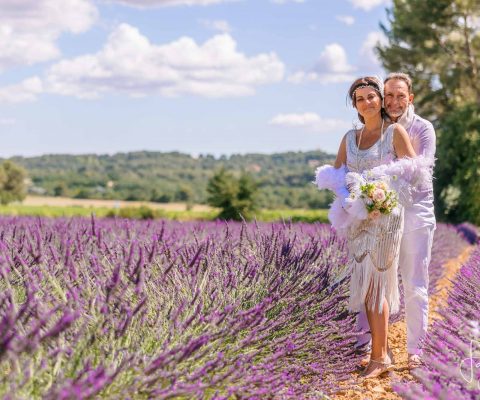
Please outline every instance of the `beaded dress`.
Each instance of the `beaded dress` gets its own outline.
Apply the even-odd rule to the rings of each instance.
[[[403,209],[399,203],[396,212],[374,218],[369,218],[356,225],[349,227],[347,234],[347,243],[349,258],[349,268],[351,272],[349,310],[356,312],[363,310],[366,303],[372,311],[376,305],[379,313],[383,307],[383,298],[387,301],[391,314],[399,311],[399,301],[398,264],[400,245],[403,232]],[[390,125],[383,133],[378,141],[369,148],[362,150],[358,148],[355,130],[348,131],[346,138],[347,160],[346,164],[348,172],[363,173],[379,165],[388,163],[397,159],[393,144],[394,125]]]

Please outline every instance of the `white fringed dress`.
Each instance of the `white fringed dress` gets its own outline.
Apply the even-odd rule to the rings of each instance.
[[[346,233],[348,246],[349,262],[349,269],[351,273],[349,309],[356,312],[363,310],[366,303],[372,311],[376,305],[379,313],[383,307],[383,300],[386,299],[391,313],[397,313],[399,309],[398,264],[400,245],[403,232],[403,208],[399,203],[397,212],[387,215],[382,215],[377,218],[364,220],[358,224],[354,224],[348,228]],[[359,149],[356,142],[356,133],[353,129],[347,133],[346,141],[347,155],[347,171],[361,173],[383,164],[387,164],[397,159],[393,144],[393,125],[390,125],[385,131],[382,138],[369,148],[364,150]]]

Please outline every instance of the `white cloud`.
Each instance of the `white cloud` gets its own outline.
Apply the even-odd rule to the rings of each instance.
[[[193,94],[208,97],[221,97],[251,95],[255,92],[256,86],[277,82],[283,79],[284,65],[274,52],[264,53],[249,57],[238,51],[235,40],[228,34],[218,34],[200,45],[191,38],[183,37],[170,43],[159,45],[153,44],[134,27],[127,24],[121,24],[111,34],[102,50],[96,53],[61,61],[49,68],[46,79],[48,90],[58,94],[71,95],[81,98],[93,98],[109,92],[125,93],[131,96],[143,96],[151,94],[159,94],[165,96],[178,96],[184,94]]]
[[[383,4],[386,5],[391,3],[391,0],[350,0],[350,1],[356,9],[357,8],[364,9],[362,10],[368,11],[374,8]]]
[[[110,0],[110,2],[114,2],[122,4],[139,8],[157,7],[180,6],[195,6],[197,5],[204,6],[235,1],[239,0]]]
[[[339,21],[349,26],[353,25],[355,23],[355,19],[353,16],[347,15],[337,15],[336,18]]]
[[[378,31],[374,31],[369,33],[360,48],[361,64],[362,69],[366,69],[370,71],[380,72],[381,63],[378,57],[375,53],[374,48],[379,44],[383,45],[387,43],[387,38],[382,32]]]
[[[280,126],[290,128],[302,128],[313,132],[326,133],[330,133],[334,131],[343,131],[351,127],[351,123],[340,119],[324,118],[315,113],[308,112],[306,113],[301,113],[279,114],[273,117],[269,122],[270,125]]]
[[[56,43],[62,32],[70,32],[76,34],[83,32],[89,29],[97,18],[98,12],[94,5],[88,0],[0,0],[0,71],[19,65],[27,65],[50,60],[61,55]]]
[[[180,6],[205,6],[217,4],[238,1],[242,0],[109,0],[110,2],[114,2],[122,4],[139,8],[157,7]],[[303,3],[307,0],[270,0],[270,2],[275,4],[298,3]]]
[[[303,3],[306,1],[304,0],[270,0],[271,3],[278,4],[295,3]]]
[[[314,69],[321,73],[325,71],[326,72],[337,73],[347,73],[353,71],[355,68],[348,64],[346,52],[342,46],[336,43],[333,43],[326,46],[324,50],[321,54]]]
[[[30,102],[36,100],[37,95],[43,91],[43,85],[41,81],[38,77],[33,77],[23,81],[19,84],[11,85],[3,87],[0,87],[0,103],[11,103]]]
[[[11,118],[0,118],[0,125],[5,126],[11,126],[16,124],[18,122],[15,119]]]
[[[230,25],[229,25],[228,21],[224,20],[200,20],[201,24],[208,29],[214,30],[227,33],[232,31],[230,30],[232,30]]]
[[[315,66],[310,71],[299,71],[290,76],[288,80],[293,83],[300,83],[312,81],[316,81],[323,84],[345,82],[354,79],[353,71],[356,69],[348,63],[346,52],[342,46],[336,43],[328,44],[321,54]]]

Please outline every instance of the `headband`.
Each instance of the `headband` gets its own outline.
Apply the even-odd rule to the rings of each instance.
[[[377,91],[380,95],[383,100],[384,94],[384,86],[383,81],[379,78],[375,76],[370,79],[374,81],[375,82],[360,85],[356,87],[352,94],[352,100],[355,96],[355,94],[357,90],[363,88],[370,87]]]

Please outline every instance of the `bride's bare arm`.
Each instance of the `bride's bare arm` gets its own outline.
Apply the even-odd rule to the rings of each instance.
[[[393,141],[394,148],[398,158],[408,157],[411,158],[416,157],[416,154],[413,148],[408,135],[404,127],[399,124],[395,124],[394,130]]]
[[[338,169],[339,168],[344,164],[346,164],[346,135],[345,135],[342,140],[338,151],[336,159],[334,165],[334,167]]]

